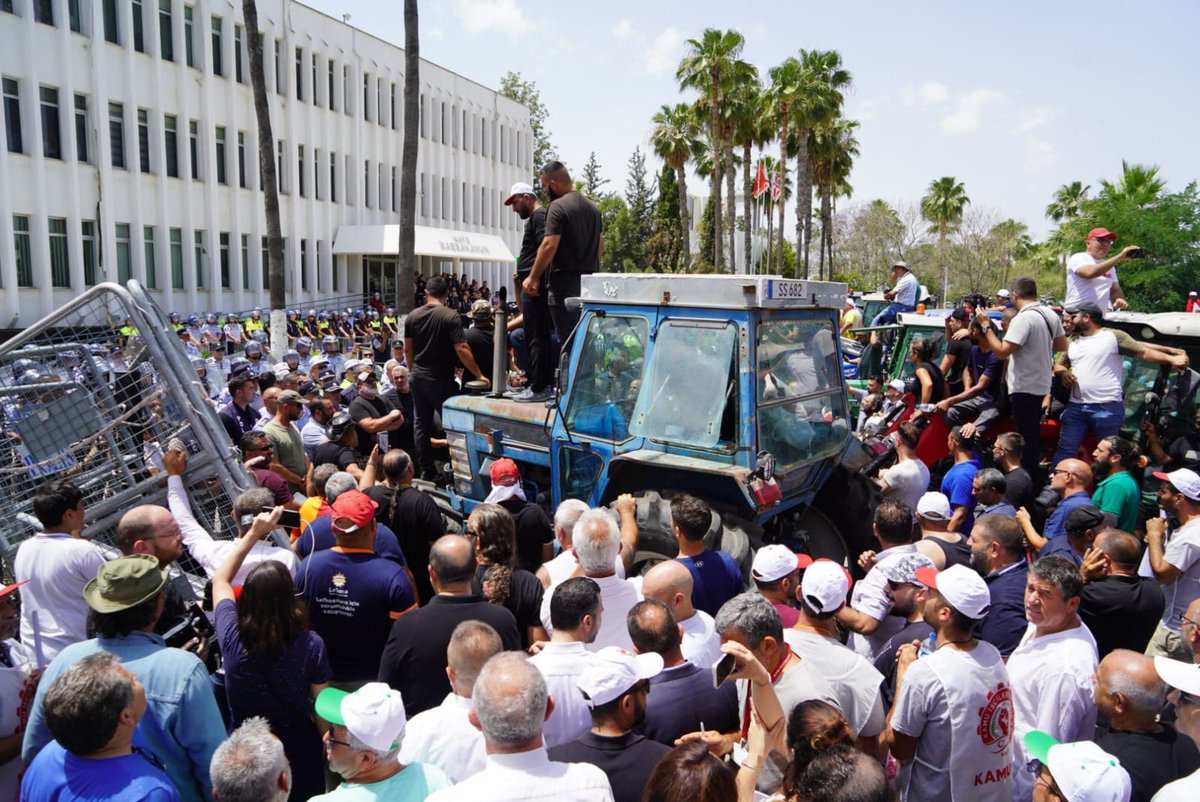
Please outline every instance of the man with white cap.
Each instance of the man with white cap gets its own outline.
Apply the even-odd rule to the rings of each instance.
[[[860,738],[874,738],[883,730],[885,712],[880,691],[883,677],[867,660],[842,644],[839,638],[835,613],[845,604],[850,585],[850,576],[842,566],[828,559],[817,559],[805,569],[795,594],[800,604],[797,624],[784,630],[784,641],[795,651],[805,656],[828,681],[838,699],[842,713]]]
[[[953,513],[949,500],[943,493],[936,491],[928,491],[922,495],[916,506],[917,519],[923,536],[917,543],[917,551],[931,559],[939,571],[957,564],[970,566],[970,550],[967,544],[967,538],[956,532],[950,532],[948,527]]]
[[[592,728],[573,741],[552,748],[547,752],[551,760],[566,763],[589,763],[603,770],[610,781],[615,802],[638,802],[656,763],[670,751],[669,747],[633,732],[645,720],[647,698],[650,692],[650,680],[664,669],[663,657],[653,652],[634,654],[617,647],[607,647],[597,652],[591,664],[579,679],[578,690],[584,697],[591,714]]]
[[[520,218],[526,221],[521,247],[516,262],[513,279],[521,304],[522,320],[529,356],[529,384],[515,399],[525,403],[548,399],[552,388],[554,361],[550,336],[551,322],[544,277],[539,292],[533,296],[521,290],[521,285],[529,275],[544,237],[546,213],[531,185],[520,181],[512,186],[509,197],[504,201]]]
[[[1180,523],[1166,544],[1167,519],[1160,517],[1148,518],[1146,522],[1146,538],[1149,565],[1155,578],[1161,583],[1167,602],[1162,619],[1147,649],[1147,654],[1168,656],[1185,660],[1190,659],[1190,649],[1180,639],[1180,620],[1191,602],[1200,597],[1200,475],[1189,469],[1181,468],[1168,473],[1154,472],[1153,476],[1161,481],[1157,494],[1160,508]]]
[[[398,759],[407,717],[400,693],[383,683],[371,682],[352,693],[328,687],[315,698],[316,713],[331,724],[324,737],[329,769],[342,777],[344,781],[332,792],[312,798],[322,802],[379,800],[420,802],[433,792],[451,785],[449,777],[437,767],[420,763],[403,764]]]
[[[1034,730],[1024,736],[1024,746],[1027,753],[1037,761],[1033,798],[1039,802],[1130,802],[1132,791],[1132,784],[1128,773],[1116,758],[1091,741],[1063,743],[1044,731]]]
[[[929,590],[924,609],[925,620],[937,633],[931,652],[915,641],[900,647],[897,662],[896,695],[882,739],[904,765],[897,782],[904,802],[923,800],[971,800],[975,802],[1008,802],[1013,796],[1012,738],[1013,708],[1007,673],[1002,656],[993,646],[972,636],[973,627],[989,612],[990,600],[987,586],[977,573],[961,565],[941,572],[929,567],[917,570],[915,578]]]
[[[920,287],[918,280],[904,261],[898,261],[892,265],[891,270],[892,289],[885,292],[885,298],[892,302],[872,320],[871,326],[880,326],[894,323],[899,313],[912,311],[916,308]]]
[[[812,558],[807,555],[795,553],[788,547],[780,544],[771,544],[763,547],[756,552],[752,563],[751,576],[759,593],[770,601],[779,614],[785,629],[796,626],[800,616],[799,610],[791,604],[799,588],[799,571],[812,564]]]
[[[1200,747],[1200,666],[1156,655],[1153,662],[1156,672],[1169,688],[1168,699],[1175,707],[1177,731],[1187,736]],[[1194,802],[1200,795],[1200,770],[1166,785],[1153,797],[1153,802]]]

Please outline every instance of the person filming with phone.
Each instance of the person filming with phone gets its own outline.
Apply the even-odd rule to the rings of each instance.
[[[1128,308],[1128,304],[1118,279],[1116,265],[1125,260],[1144,257],[1144,250],[1136,246],[1127,246],[1114,256],[1109,255],[1117,238],[1116,234],[1105,228],[1095,228],[1088,232],[1085,251],[1074,254],[1068,259],[1066,267],[1066,298],[1063,305],[1068,308],[1084,303],[1094,303],[1104,312]]]

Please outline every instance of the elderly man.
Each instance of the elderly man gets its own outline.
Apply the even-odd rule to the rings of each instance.
[[[1080,460],[1072,458],[1060,461],[1051,473],[1050,488],[1058,495],[1060,500],[1048,518],[1041,536],[1036,535],[1029,541],[1038,552],[1045,547],[1047,542],[1057,537],[1065,537],[1066,533],[1065,527],[1067,514],[1075,507],[1092,503],[1089,488],[1092,483],[1092,472],[1089,464]]]
[[[1140,257],[1141,249],[1136,246],[1127,246],[1115,256],[1108,256],[1118,236],[1104,227],[1091,229],[1087,235],[1085,251],[1073,254],[1067,261],[1066,270],[1067,291],[1064,306],[1068,309],[1079,303],[1089,302],[1095,304],[1102,310],[1123,309],[1128,306],[1117,276],[1116,266],[1126,260]]]
[[[326,688],[316,697],[315,712],[332,725],[325,733],[325,748],[329,769],[343,778],[342,784],[329,793],[311,798],[316,802],[362,801],[423,800],[433,792],[452,786],[449,777],[437,767],[417,762],[406,764],[398,760],[406,722],[405,708],[400,693],[381,683],[371,682],[351,693],[335,688]]]
[[[44,696],[46,722],[55,739],[42,750],[28,767],[21,785],[21,799],[32,802],[72,799],[111,799],[180,800],[180,794],[162,770],[133,752],[134,733],[148,706],[145,687],[134,674],[120,665],[116,657],[105,651],[88,656],[66,669],[49,687]]]
[[[909,269],[906,263],[900,260],[891,266],[891,276],[892,288],[884,293],[886,299],[891,302],[888,306],[876,315],[871,322],[871,327],[887,325],[894,323],[899,313],[908,312],[915,310],[920,290],[919,280]]]
[[[271,732],[269,722],[263,717],[252,717],[244,721],[215,751],[210,768],[213,785],[213,796],[216,802],[286,802],[292,788],[292,773],[281,741]]]
[[[590,508],[586,503],[577,499],[565,499],[559,505],[554,516],[554,525],[555,537],[560,547],[560,553],[555,557],[545,562],[536,570],[536,575],[546,589],[558,584],[574,574],[578,567],[578,560],[573,550],[572,531],[580,516]],[[617,575],[624,579],[626,575],[626,556],[631,563],[636,548],[636,535],[633,540],[633,548],[628,548],[624,537],[625,533],[623,525],[622,530],[623,537],[621,553],[614,565]],[[629,494],[624,494],[618,501],[621,507],[623,497]],[[636,518],[633,526],[636,531]]]
[[[630,649],[632,645],[625,623],[625,615],[642,598],[638,588],[631,582],[617,576],[614,567],[621,545],[621,536],[617,524],[605,510],[588,510],[579,519],[574,529],[573,545],[584,575],[592,579],[600,586],[603,603],[604,614],[594,641],[586,647],[593,652],[610,645]],[[540,618],[548,633],[554,632],[550,613],[552,600],[558,587],[553,587],[544,594]]]
[[[1034,777],[1024,769],[1029,760],[1022,743],[1024,736],[1033,730],[1041,730],[1066,743],[1090,737],[1095,727],[1097,710],[1093,697],[1092,677],[1098,663],[1094,638],[1078,617],[1078,610],[1083,584],[1078,568],[1062,556],[1040,558],[1029,570],[1025,596],[1025,608],[1029,625],[1021,642],[1008,659],[1007,668],[1011,681],[1016,741],[1015,762],[1016,800],[1030,800]]]
[[[683,657],[698,666],[709,667],[721,658],[720,639],[716,632],[714,618],[701,610],[697,610],[692,603],[693,578],[690,572],[679,561],[669,560],[657,564],[642,576],[642,593],[644,598],[660,601],[668,607],[679,627],[682,639],[681,646]]]
[[[362,480],[364,470],[358,466],[359,454],[359,429],[349,414],[338,414],[329,421],[326,430],[326,440],[318,445],[312,452],[311,459],[314,466],[333,464],[340,471],[348,472],[357,480]]]
[[[410,383],[410,372],[407,366],[399,363],[389,367],[385,367],[385,373],[390,385],[382,394],[382,398],[395,410],[400,410],[404,416],[401,426],[388,432],[388,441],[389,449],[402,449],[415,461],[415,445],[413,425],[413,399]]]
[[[481,672],[474,689],[475,707],[469,712],[470,722],[482,732],[488,757],[484,770],[447,789],[431,795],[428,802],[507,802],[526,799],[574,799],[598,802],[613,802],[612,788],[603,771],[588,763],[563,764],[550,762],[543,744],[542,725],[555,707],[541,673],[520,652],[505,652],[491,658]]]
[[[1180,640],[1180,619],[1193,601],[1200,597],[1200,476],[1188,469],[1178,469],[1170,473],[1154,472],[1154,477],[1160,480],[1157,496],[1160,508],[1177,520],[1180,524],[1166,544],[1166,520],[1157,516],[1146,520],[1146,539],[1150,567],[1156,580],[1161,583],[1166,599],[1166,610],[1146,653],[1189,660],[1190,650]]]
[[[357,450],[362,457],[368,456],[380,439],[390,446],[390,433],[400,429],[404,422],[404,413],[399,409],[392,407],[389,402],[380,395],[377,379],[373,369],[366,369],[356,373],[355,383],[357,394],[349,406],[349,415],[358,426]]]
[[[27,766],[51,739],[45,703],[47,692],[68,668],[99,652],[111,652],[145,687],[146,713],[136,725],[137,741],[158,758],[184,802],[208,802],[209,768],[214,751],[226,733],[206,668],[193,653],[167,647],[153,629],[162,613],[167,574],[155,556],[136,554],[104,563],[82,593],[92,611],[92,621],[97,637],[68,647],[47,667],[31,709],[21,754]]]
[[[412,718],[407,725],[399,758],[402,763],[418,762],[438,767],[455,783],[482,770],[486,763],[486,752],[482,735],[469,721],[474,685],[483,666],[493,656],[504,650],[500,637],[493,628],[481,621],[464,620],[454,628],[445,651],[447,664],[445,671],[452,689],[439,706],[425,710]]]
[[[542,674],[555,705],[544,726],[544,739],[547,747],[573,740],[590,727],[590,717],[584,700],[577,692],[579,678],[595,657],[586,647],[594,641],[601,625],[603,610],[600,585],[586,577],[573,577],[558,585],[550,605],[551,639],[529,660]]]
[[[1166,700],[1166,686],[1155,670],[1153,660],[1141,653],[1120,649],[1112,652],[1101,661],[1096,671],[1094,697],[1097,708],[1107,721],[1109,730],[1096,740],[1097,745],[1118,759],[1130,774],[1133,787],[1131,802],[1149,802],[1156,792],[1169,782],[1200,769],[1200,752],[1191,738],[1179,733],[1171,724],[1159,722],[1159,713]]]
[[[1137,574],[1142,545],[1134,535],[1115,529],[1103,529],[1095,538],[1093,547],[1084,560],[1081,571],[1085,583],[1079,609],[1080,616],[1095,638],[1100,659],[1117,648],[1144,652],[1164,611],[1165,601],[1162,590],[1153,578]]]
[[[1200,745],[1200,671],[1194,665],[1156,655],[1153,659],[1156,672],[1169,688],[1168,700],[1176,707],[1176,726],[1179,732],[1190,737],[1195,744]],[[1164,786],[1154,798],[1155,802],[1193,802],[1200,791],[1200,769]]]
[[[972,481],[972,493],[976,500],[976,507],[975,511],[978,515],[995,514],[1015,517],[1016,510],[1006,498],[1007,484],[1003,473],[996,468],[984,468],[977,472]]]

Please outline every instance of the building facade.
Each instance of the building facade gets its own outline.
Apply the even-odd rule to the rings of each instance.
[[[22,328],[98,282],[139,279],[165,309],[185,312],[242,310],[266,303],[266,229],[247,41],[239,1],[221,0],[0,0],[0,71],[6,139],[0,157],[0,328]],[[258,16],[263,35],[263,64],[275,142],[289,307],[304,307],[328,298],[380,291],[395,298],[395,254],[333,254],[339,227],[394,224],[398,220],[402,138],[404,50],[292,0],[258,0]],[[527,108],[437,65],[422,60],[416,223],[454,233],[499,235],[514,253],[520,244],[521,221],[502,203],[511,185],[532,175],[532,138]],[[464,271],[499,277],[511,274],[511,265],[482,263]],[[422,273],[450,269],[450,261],[427,255],[418,261]]]

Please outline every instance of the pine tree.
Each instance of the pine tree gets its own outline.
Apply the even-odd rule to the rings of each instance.
[[[629,213],[628,230],[626,234],[626,240],[628,244],[628,258],[632,260],[634,269],[643,270],[647,267],[649,254],[648,249],[650,239],[653,233],[653,198],[651,189],[646,179],[645,155],[636,147],[628,162],[628,176],[626,181],[625,194],[626,205]]]
[[[589,153],[589,159],[583,169],[582,178],[582,192],[591,199],[600,199],[602,186],[609,183],[609,179],[600,177],[600,166],[597,161],[595,151]]]
[[[649,267],[655,272],[674,272],[680,269],[680,240],[679,233],[680,221],[678,187],[674,169],[665,164],[657,179],[657,194],[653,214],[653,229],[648,248]]]

